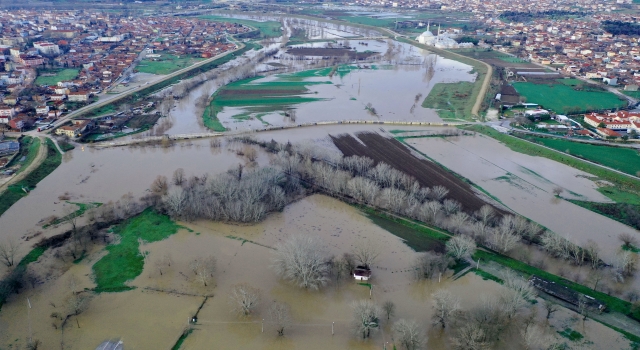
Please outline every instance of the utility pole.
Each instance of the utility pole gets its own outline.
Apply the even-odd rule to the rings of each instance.
[[[29,333],[29,342],[31,343],[33,342],[32,337],[32,328],[30,316],[30,312],[31,306],[29,298],[27,296],[28,306],[28,315]]]

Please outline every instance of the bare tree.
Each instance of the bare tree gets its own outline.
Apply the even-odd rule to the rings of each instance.
[[[459,350],[486,350],[490,349],[490,344],[487,340],[486,335],[480,324],[473,322],[472,323],[464,324],[458,327],[454,335],[451,339],[454,349]]]
[[[517,235],[513,226],[513,216],[504,216],[501,220],[499,225],[492,230],[491,235],[489,240],[492,246],[500,252],[504,253],[514,248],[517,243],[520,239],[520,236]]]
[[[450,191],[443,186],[438,186],[440,185],[432,187],[431,192],[430,192],[433,199],[438,201],[442,201],[446,196],[449,192]]]
[[[211,278],[212,278],[216,268],[216,260],[212,255],[207,257],[199,257],[193,260],[189,265],[192,270],[196,276],[196,279],[200,282],[206,287]]]
[[[150,189],[151,191],[160,195],[164,195],[167,193],[168,187],[168,182],[166,177],[164,176],[159,175],[153,182],[151,185]]]
[[[407,350],[414,350],[425,349],[427,338],[424,332],[418,324],[414,320],[409,321],[404,319],[400,319],[393,324],[394,339],[400,344],[398,345]]]
[[[502,277],[504,284],[508,289],[501,293],[500,300],[501,306],[502,308],[509,318],[512,318],[520,309],[528,304],[530,300],[534,300],[537,295],[535,289],[524,279],[512,272],[508,271],[503,274]]]
[[[367,240],[366,243],[357,245],[352,252],[353,256],[359,264],[368,268],[373,264],[375,260],[380,254],[380,247],[374,244],[373,244],[371,240]]]
[[[391,301],[385,301],[383,304],[382,308],[387,317],[388,320],[393,316],[395,315],[395,304]]]
[[[240,316],[249,316],[259,303],[261,294],[260,290],[242,282],[241,284],[237,284],[232,287],[229,298],[229,303],[233,312]]]
[[[442,205],[437,201],[430,201],[423,204],[420,209],[421,214],[420,219],[426,222],[434,223],[436,219],[438,214],[442,210]]]
[[[535,324],[531,322],[527,322],[524,327],[520,329],[520,334],[522,338],[522,342],[525,349],[529,350],[536,349],[546,350],[550,348],[554,342],[554,338],[546,333],[543,327],[540,325]]]
[[[484,204],[475,214],[475,215],[478,219],[480,221],[485,225],[489,225],[495,216],[495,211],[490,205]]]
[[[457,212],[449,217],[449,226],[452,232],[457,233],[459,233],[458,234],[462,232],[462,228],[466,226],[469,220],[469,215],[463,212]]]
[[[635,271],[637,261],[636,254],[632,252],[624,250],[622,250],[617,253],[616,257],[616,261],[615,265],[616,271],[620,277],[617,278],[622,281],[626,276],[632,276]]]
[[[356,301],[351,304],[354,314],[354,330],[356,335],[360,336],[364,339],[369,338],[372,330],[375,330],[379,328],[379,321],[380,311],[379,307],[370,300],[359,300],[361,301]]]
[[[284,332],[286,328],[290,326],[292,321],[291,318],[291,314],[289,305],[285,303],[275,302],[269,307],[269,317],[271,322],[275,325],[278,336],[284,336]]]
[[[584,248],[586,255],[586,256],[590,263],[592,269],[597,269],[600,265],[600,249],[597,243],[592,240],[589,240]]]
[[[457,213],[461,208],[461,204],[457,201],[452,199],[445,199],[443,202],[443,210],[447,216]]]
[[[555,196],[559,196],[563,193],[564,189],[561,187],[555,187],[552,191],[552,192]]]
[[[452,262],[451,258],[447,256],[443,255],[436,255],[432,253],[427,252],[420,256],[416,259],[416,263],[414,267],[415,274],[418,279],[430,279],[435,275],[439,273],[444,273]]]
[[[290,237],[285,241],[277,246],[274,262],[274,266],[278,275],[285,279],[290,281],[305,289],[318,289],[327,283],[328,279],[327,275],[329,271],[329,266],[325,263],[328,261],[317,238],[311,236],[297,235]]]
[[[458,235],[451,238],[446,244],[446,248],[447,254],[451,255],[455,259],[460,259],[464,258],[469,257],[474,253],[476,248],[476,244],[474,240],[468,236],[462,235]]]
[[[173,174],[173,184],[177,186],[182,186],[185,180],[185,173],[183,168],[179,168],[175,170]]]
[[[155,268],[156,268],[162,277],[163,273],[164,272],[165,272],[170,268],[172,263],[173,263],[172,259],[169,253],[168,253],[161,258],[156,260],[154,263]]]
[[[451,294],[452,293],[445,289],[441,289],[432,294],[433,302],[433,306],[435,310],[434,315],[433,314],[435,324],[440,324],[444,329],[451,320],[456,313],[460,310],[460,306],[459,299]]]
[[[618,237],[621,242],[622,242],[624,247],[628,249],[632,247],[637,245],[637,240],[632,234],[628,233],[621,233]]]
[[[8,237],[3,240],[0,244],[0,260],[8,267],[14,266],[15,261],[15,257],[19,250],[19,246],[14,239]]]
[[[559,310],[559,306],[557,304],[547,301],[545,301],[544,304],[544,308],[546,312],[546,319],[549,319],[553,313]]]

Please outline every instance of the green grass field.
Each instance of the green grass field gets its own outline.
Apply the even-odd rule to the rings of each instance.
[[[39,74],[46,73],[56,73],[56,76],[41,76],[41,75],[36,78],[35,85],[56,85],[59,81],[71,80],[77,77],[78,73],[79,73],[79,69],[63,69],[61,70],[54,70],[40,71]]]
[[[192,65],[204,59],[202,58],[191,55],[183,56],[179,57],[175,55],[167,54],[162,54],[162,56],[156,60],[146,59],[140,62],[141,63],[135,67],[140,72],[161,75],[166,75],[181,69]]]
[[[241,80],[227,85],[215,93],[209,106],[205,109],[203,117],[205,126],[216,131],[226,131],[216,116],[226,107],[241,107],[244,112],[232,117],[235,119],[244,120],[254,117],[262,116],[267,113],[285,110],[297,104],[322,100],[315,97],[306,97],[309,93],[307,86],[312,85],[329,83],[331,82],[308,82],[303,79],[308,76],[317,76],[316,74],[325,73],[326,69],[279,75],[278,80],[266,82],[258,82],[263,77],[258,77]]]
[[[551,84],[537,84],[529,82],[517,82],[513,84],[518,93],[526,98],[528,103],[537,103],[544,107],[557,113],[568,114],[573,114],[586,111],[617,108],[626,106],[626,101],[624,101],[612,93],[605,91],[577,91],[571,86],[570,82],[557,81],[557,83]]]
[[[574,156],[588,160],[632,175],[636,175],[640,174],[640,151],[630,148],[614,147],[581,143],[557,138],[527,137],[523,138]]]
[[[173,222],[168,216],[162,215],[149,208],[137,216],[127,220],[114,228],[114,233],[121,238],[118,242],[107,247],[108,254],[94,264],[92,268],[96,284],[95,292],[118,292],[133,289],[125,283],[134,279],[142,273],[144,266],[144,252],[140,252],[139,241],[152,242],[163,240],[176,233],[181,227]]]
[[[199,18],[212,21],[221,22],[225,22],[241,24],[255,28],[261,33],[255,38],[276,38],[281,36],[282,32],[281,28],[282,26],[280,22],[272,21],[262,21],[264,22],[241,19],[224,17],[218,16],[209,15],[205,16],[200,16]],[[242,38],[242,34],[238,36]]]
[[[455,83],[439,83],[435,84],[429,94],[422,103],[422,107],[436,109],[439,116],[444,119],[463,119],[468,118],[471,114],[471,110],[473,103],[469,100],[473,93],[474,83],[466,82],[459,82]]]

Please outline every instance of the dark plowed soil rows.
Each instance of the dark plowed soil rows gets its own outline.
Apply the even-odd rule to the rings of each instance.
[[[453,199],[461,203],[465,212],[472,213],[486,203],[476,195],[470,185],[437,164],[421,159],[416,158],[403,144],[396,140],[387,138],[375,133],[362,133],[357,135],[361,142],[357,141],[352,135],[331,136],[334,143],[345,156],[365,156],[373,159],[376,163],[383,162],[413,177],[423,186],[432,187],[438,185],[444,186],[450,191],[446,198]]]
[[[350,50],[339,48],[295,48],[287,50],[287,53],[298,56],[310,56],[333,57],[344,57],[342,56],[347,55],[352,59],[356,58],[360,60],[367,58],[374,55],[379,54],[376,52],[357,52]]]

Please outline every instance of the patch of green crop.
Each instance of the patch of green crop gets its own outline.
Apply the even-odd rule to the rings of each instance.
[[[559,334],[564,337],[572,341],[578,341],[584,338],[584,336],[580,333],[570,328],[566,328],[562,331],[558,331]]]
[[[465,119],[471,117],[471,109],[476,100],[472,100],[473,96],[474,83],[466,82],[458,82],[454,83],[436,83],[422,103],[422,107],[436,109],[438,114],[441,118],[452,119]]]
[[[95,292],[118,292],[133,289],[125,283],[134,279],[142,273],[144,265],[143,253],[139,249],[140,241],[153,242],[163,240],[176,233],[181,226],[174,223],[168,216],[160,214],[149,207],[140,214],[120,224],[114,228],[113,233],[119,236],[119,242],[106,247],[108,254],[94,264],[92,268],[96,284]]]
[[[527,82],[517,82],[513,84],[514,87],[520,95],[526,98],[529,103],[538,103],[545,108],[553,111],[557,113],[570,114],[583,113],[588,111],[619,108],[627,105],[626,100],[621,99],[613,93],[606,91],[596,91],[578,90],[574,87],[560,81],[548,84],[542,84]]]

